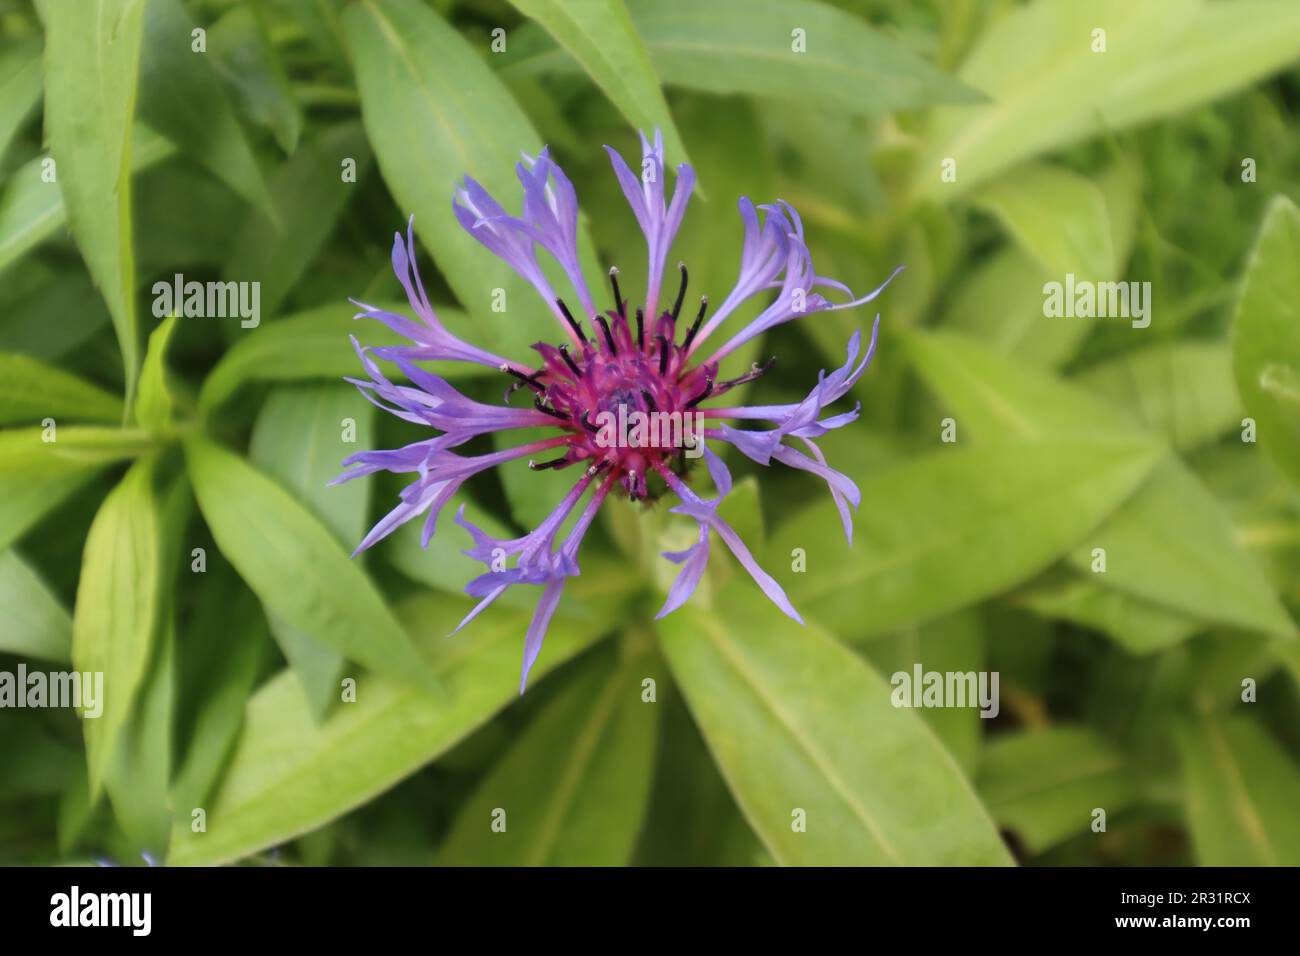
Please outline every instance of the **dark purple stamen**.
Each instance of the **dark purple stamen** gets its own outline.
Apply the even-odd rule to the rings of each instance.
[[[652,396],[648,390],[642,389],[640,393],[646,406],[646,411],[652,413],[656,410],[656,406]]]
[[[684,262],[679,262],[678,266],[681,276],[681,281],[674,305],[671,311],[674,322],[680,314],[684,299],[688,283],[688,272]]]
[[[708,308],[708,298],[706,294],[701,299],[700,307],[697,316],[689,330],[683,342],[683,350],[689,350],[695,336],[700,328]]]
[[[693,408],[705,400],[712,394],[714,383],[712,378],[706,376],[703,390],[686,404],[685,408]]]
[[[638,307],[635,314],[637,333],[637,338],[638,348],[643,352],[645,347],[644,336],[644,316],[643,309]]]
[[[530,470],[539,471],[551,469],[561,469],[575,463],[566,456],[561,457],[543,462],[538,462],[534,460],[529,461],[528,466]]]
[[[567,345],[560,345],[558,349],[562,357],[576,378],[582,378],[582,372],[569,354]]]
[[[558,411],[544,403],[544,396],[539,395],[534,402],[534,407],[539,411],[563,421],[568,421],[568,416]]]
[[[499,370],[518,379],[520,384],[512,386],[511,390],[507,392],[507,395],[511,394],[517,388],[525,384],[535,389],[539,392],[545,392],[545,387],[536,379],[543,373],[540,371],[528,375],[508,365],[503,364]]]
[[[662,376],[666,375],[669,353],[669,345],[667,339],[662,335],[657,336],[660,347],[659,368],[659,375]]]
[[[612,288],[616,311],[626,320],[626,301],[622,298],[617,278],[618,274],[618,267],[612,267],[609,271],[609,277]]]
[[[618,351],[608,323],[604,316],[597,315],[594,320],[600,327],[608,346],[609,350],[612,355],[617,355]]]
[[[599,432],[599,428],[591,423],[588,416],[588,412],[584,411],[581,416],[580,422],[584,429],[590,432],[595,433]]]
[[[562,299],[557,298],[555,301],[562,313],[564,318],[575,334],[580,342],[586,342],[586,338],[580,325],[574,317]]]
[[[775,364],[777,357],[773,356],[760,367],[757,363],[753,363],[750,371],[734,379],[723,381],[718,386],[719,393],[724,392],[732,388],[758,379]]]

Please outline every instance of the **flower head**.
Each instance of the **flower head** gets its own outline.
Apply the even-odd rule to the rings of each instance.
[[[667,200],[662,138],[657,131],[652,142],[642,136],[642,173],[638,177],[618,153],[606,146],[619,182],[647,241],[648,275],[642,306],[624,299],[616,267],[608,272],[613,308],[598,311],[577,259],[577,194],[546,149],[516,166],[524,192],[521,216],[510,215],[480,184],[467,177],[454,193],[453,213],[464,228],[533,285],[569,340],[561,344],[536,343],[537,358],[528,363],[498,356],[457,338],[439,322],[416,270],[413,225],[394,239],[392,263],[417,319],[358,303],[362,315],[381,321],[413,344],[369,349],[354,342],[366,378],[350,379],[370,401],[405,420],[430,426],[438,434],[402,448],[361,452],[348,458],[340,482],[381,470],[414,475],[397,504],[365,537],[356,550],[363,551],[407,521],[424,516],[422,544],[434,535],[440,513],[468,479],[482,471],[527,459],[530,469],[577,469],[579,476],[567,495],[534,531],[514,539],[495,539],[465,520],[462,507],[454,517],[473,540],[465,554],[488,566],[465,590],[480,601],[457,628],[464,627],[513,585],[535,585],[544,589],[525,640],[521,693],[568,578],[579,575],[578,548],[601,506],[612,492],[640,502],[671,493],[678,501],[671,510],[696,521],[699,535],[691,548],[663,556],[681,567],[659,617],[688,601],[703,576],[713,535],[721,540],[775,605],[794,620],[801,620],[780,585],[761,568],[737,533],[717,512],[732,483],[726,464],[705,442],[721,440],[762,466],[775,460],[825,479],[851,540],[851,509],[861,500],[854,481],[829,466],[815,439],[856,419],[857,409],[825,414],[861,377],[875,350],[877,321],[862,359],[860,333],[852,334],[843,367],[822,375],[804,401],[783,406],[728,406],[721,400],[734,389],[761,376],[773,362],[723,380],[718,366],[735,349],[769,329],[807,313],[848,308],[874,300],[898,271],[860,299],[843,284],[815,274],[798,213],[785,202],[757,207],[746,197],[739,202],[744,232],[737,283],[710,317],[707,296],[684,316],[688,271],[683,263],[675,299],[664,309],[660,301],[664,267],[694,185],[692,168],[679,164],[671,197]],[[488,365],[512,379],[501,405],[477,402],[415,363],[427,359]],[[551,436],[488,454],[466,456],[453,451],[474,437],[537,425],[555,429]],[[741,304],[762,294],[775,293],[767,307],[714,350],[696,358],[706,341]],[[575,315],[552,287],[538,260],[539,248],[556,260],[574,290],[581,314]],[[705,500],[687,482],[686,464],[702,455],[717,495]],[[394,364],[412,384],[396,385],[385,376],[376,359]],[[510,403],[524,389],[532,398],[531,408]],[[765,421],[769,428],[748,429],[727,423]],[[578,517],[563,539],[559,532],[574,513]],[[845,298],[834,303],[820,290],[834,291]]]

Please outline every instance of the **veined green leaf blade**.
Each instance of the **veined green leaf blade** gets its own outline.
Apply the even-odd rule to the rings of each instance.
[[[1241,88],[1289,64],[1300,54],[1300,9],[1285,0],[1248,0],[1243,3],[1175,0],[1156,5],[1104,0],[1083,4],[1039,0],[1011,11],[980,37],[957,75],[990,96],[990,102],[967,109],[942,108],[933,115],[917,163],[916,195],[948,201],[1018,163],[1088,137],[1108,133],[1177,112]],[[940,162],[951,158],[957,160],[957,181],[943,182]],[[1105,51],[1095,50],[1097,29],[1104,30]]]
[[[544,709],[540,711],[461,808],[437,859],[441,865],[505,865],[510,866],[627,865],[645,813],[653,768],[659,708],[641,697],[648,646],[617,659],[618,648],[600,648],[593,660],[584,660]],[[499,808],[505,811],[506,831],[494,832],[493,813]]]
[[[5,268],[38,244],[51,236],[67,223],[68,213],[58,181],[49,182],[44,178],[46,157],[35,157],[14,172],[0,198],[0,269]],[[170,142],[143,126],[137,125],[134,130],[130,158],[132,173],[138,173],[175,154],[175,148]]]
[[[1300,817],[1294,811],[1300,800],[1300,773],[1292,757],[1250,718],[1205,715],[1182,729],[1179,739],[1187,797],[1187,815],[1199,864],[1210,866],[1300,866]]]
[[[188,155],[253,205],[270,210],[271,199],[267,184],[218,75],[208,58],[208,52],[193,50],[195,22],[179,0],[146,0],[140,68],[140,116],[147,124],[177,144]]]
[[[537,22],[574,57],[630,124],[650,136],[657,127],[663,131],[666,154],[690,162],[662,91],[660,80],[622,0],[510,0],[520,12]]]
[[[1259,443],[1293,482],[1300,484],[1300,209],[1289,199],[1279,196],[1269,206],[1248,265],[1235,320],[1233,335],[1233,362],[1237,385],[1247,414],[1256,420]]]
[[[1058,726],[1039,730],[1019,731],[994,738],[986,749],[977,782],[980,795],[999,824],[1015,833],[1032,853],[1041,853],[1070,836],[1090,832],[1094,808],[1101,807],[1111,816],[1131,803],[1136,795],[1121,752],[1082,726]]]
[[[45,68],[45,126],[72,233],[110,310],[122,354],[128,406],[133,402],[139,362],[131,208],[131,134],[137,96],[144,0],[96,0],[93,6],[46,2],[42,4],[46,29]]]
[[[0,424],[33,424],[50,417],[57,421],[121,422],[123,413],[121,399],[99,387],[65,371],[25,355],[0,354]]]
[[[153,438],[139,431],[90,426],[51,426],[0,431],[0,549],[6,548],[108,464],[139,457],[154,448]]]
[[[0,607],[4,608],[8,620],[0,636],[0,649],[7,653],[64,663],[70,660],[72,633],[72,617],[33,568],[12,549],[0,550]]]
[[[975,103],[981,99],[979,92],[946,74],[849,13],[812,0],[711,0],[707,5],[686,0],[628,0],[628,11],[664,83],[720,94],[743,94],[806,103],[810,98],[822,105],[862,115],[946,103]],[[523,75],[572,68],[566,54],[544,48],[530,50],[511,64],[508,71]]]
[[[249,702],[244,729],[225,775],[210,803],[207,833],[192,833],[187,821],[175,828],[171,865],[207,865],[230,862],[323,825],[382,792],[452,747],[517,697],[520,660],[530,613],[497,608],[457,635],[446,636],[473,604],[463,599],[424,594],[404,604],[401,612],[445,691],[436,698],[400,682],[375,675],[360,679],[356,702],[339,706],[324,723],[316,724],[294,676],[285,672],[261,687]],[[601,637],[600,627],[582,626],[557,616],[548,632],[544,649],[530,675],[535,688],[542,676]]]
[[[539,136],[499,79],[457,32],[429,8],[409,0],[365,0],[346,9],[343,19],[351,39],[365,125],[383,176],[403,210],[413,212],[418,233],[462,305],[479,319],[487,341],[477,343],[512,356],[526,354],[531,343],[555,337],[556,320],[536,302],[536,293],[505,264],[460,227],[450,208],[454,184],[469,174],[507,206],[519,188],[513,174],[513,162],[521,151],[535,151],[541,145]],[[504,290],[507,312],[493,311],[494,289]],[[580,238],[580,248],[591,246]]]
[[[41,98],[42,85],[41,66],[41,44],[38,38],[28,38],[10,45],[0,53],[0,159],[4,155],[15,136]]]
[[[174,400],[170,393],[167,378],[166,352],[178,318],[173,315],[165,319],[150,335],[141,375],[138,401],[135,410],[137,423],[143,428],[153,433],[165,432],[171,425],[174,409]]]
[[[274,478],[301,500],[347,550],[355,547],[363,538],[369,509],[371,482],[355,481],[332,487],[328,483],[342,472],[342,460],[353,450],[373,447],[374,406],[347,383],[320,383],[277,387],[263,405],[254,426],[249,455],[252,464]],[[340,650],[270,614],[271,630],[305,688],[315,713],[322,716],[339,698],[338,688],[345,661]]]
[[[892,704],[890,685],[864,661],[814,626],[803,628],[752,597],[750,581],[739,581],[725,592],[715,612],[687,605],[659,624],[664,653],[715,758],[748,821],[780,863],[800,865],[1004,865],[1011,861],[993,825],[958,766],[920,716]]]
[[[135,464],[102,505],[87,537],[74,612],[72,660],[75,671],[103,674],[104,699],[98,702],[103,713],[84,719],[89,780],[92,794],[98,793],[121,732],[130,715],[136,695],[145,678],[159,630],[163,583],[161,503],[153,486],[157,461],[148,457]]]
[[[776,532],[764,566],[786,587],[794,607],[846,638],[867,637],[925,621],[999,593],[1038,574],[1071,550],[1131,494],[1158,459],[1159,448],[1142,439],[1101,439],[1006,443],[932,453],[885,470],[860,484],[863,501],[878,504],[857,511],[853,546],[846,547],[838,513],[830,501],[819,502],[786,521]],[[790,570],[798,554],[807,562],[803,573]]]
[[[371,582],[332,535],[294,496],[235,454],[205,438],[194,436],[185,442],[186,459],[199,506],[222,552],[270,612],[343,652],[349,658],[391,676],[429,687],[431,678],[407,636]]]

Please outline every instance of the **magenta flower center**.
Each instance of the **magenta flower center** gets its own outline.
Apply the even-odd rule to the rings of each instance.
[[[697,316],[679,340],[677,330],[689,274],[683,264],[679,291],[673,308],[647,322],[640,307],[630,319],[627,301],[621,297],[615,269],[609,273],[616,307],[593,319],[596,329],[588,335],[563,302],[556,300],[573,333],[574,345],[534,345],[544,363],[532,374],[504,365],[503,370],[521,380],[512,390],[526,385],[535,392],[534,406],[569,427],[561,456],[544,462],[530,461],[533,469],[563,468],[583,461],[602,470],[608,469],[633,501],[653,497],[647,478],[683,459],[704,436],[695,424],[701,417],[696,409],[701,402],[759,376],[767,368],[756,368],[741,378],[718,383],[716,362],[690,366],[691,347],[707,312],[707,297],[702,297]]]

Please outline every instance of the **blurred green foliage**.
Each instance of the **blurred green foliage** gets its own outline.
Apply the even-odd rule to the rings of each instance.
[[[0,670],[78,668],[106,673],[105,714],[83,722],[67,710],[0,709],[0,863],[74,861],[348,864],[1300,864],[1300,652],[1293,615],[1300,609],[1300,10],[1291,0],[920,0],[512,0],[0,0]],[[516,356],[554,329],[518,279],[459,229],[449,211],[452,181],[471,173],[511,207],[516,157],[548,143],[579,191],[588,277],[619,264],[633,298],[644,247],[600,146],[633,147],[636,128],[663,127],[672,165],[690,158],[701,184],[675,248],[699,290],[725,296],[740,256],[736,197],[789,200],[802,214],[819,273],[870,289],[899,262],[908,268],[876,304],[884,317],[877,358],[855,392],[863,419],[825,438],[827,457],[863,489],[853,546],[843,544],[834,507],[814,478],[741,460],[727,514],[809,620],[803,629],[782,618],[721,555],[690,605],[654,623],[668,577],[656,553],[682,541],[678,518],[616,500],[604,511],[523,698],[515,692],[530,595],[513,595],[451,639],[473,568],[450,521],[424,552],[409,526],[360,560],[347,555],[398,490],[389,476],[326,489],[347,453],[417,440],[421,430],[378,413],[339,379],[358,370],[347,336],[385,345],[388,332],[354,322],[346,297],[386,303],[402,296],[389,271],[388,238],[414,213],[431,297],[447,326],[479,345]],[[771,332],[760,348],[781,361],[749,394],[759,404],[800,398],[872,316],[860,310],[814,315]],[[469,487],[467,514],[492,534],[528,526],[563,493],[565,478],[516,466]],[[914,667],[1000,674],[1000,713],[891,707],[889,675]],[[180,272],[189,280],[260,282],[261,321],[156,317],[151,289]],[[1045,282],[1150,282],[1150,323],[1045,315]],[[461,371],[461,388],[494,402],[502,383]]]

